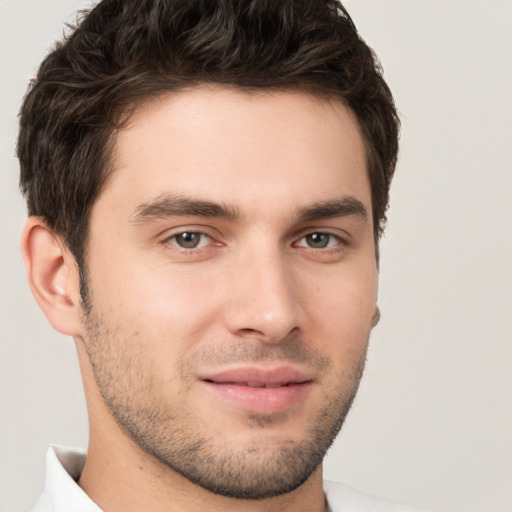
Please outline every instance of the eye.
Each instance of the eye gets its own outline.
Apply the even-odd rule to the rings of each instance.
[[[315,249],[324,249],[334,247],[338,245],[341,241],[341,238],[337,236],[330,233],[319,232],[315,232],[307,235],[301,238],[297,245],[297,246],[302,247],[307,247]]]
[[[174,235],[169,238],[169,241],[174,244],[183,249],[195,249],[200,248],[206,246],[211,242],[211,238],[207,235],[203,233],[197,232],[188,231],[180,233]]]

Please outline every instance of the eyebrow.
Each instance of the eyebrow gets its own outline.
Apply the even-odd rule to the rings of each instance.
[[[190,216],[217,218],[233,222],[240,222],[245,218],[238,208],[232,205],[202,200],[180,195],[165,195],[137,206],[130,220],[135,224],[139,224],[169,217]],[[336,199],[318,202],[306,207],[299,208],[296,213],[298,223],[308,222],[337,217],[356,216],[364,220],[368,218],[367,210],[361,201],[351,196]]]
[[[364,220],[368,220],[368,214],[367,210],[361,201],[351,196],[347,196],[342,198],[314,203],[313,205],[303,208],[298,209],[298,216],[299,222],[308,222],[331,218],[338,217],[354,216],[359,217]]]
[[[234,206],[191,198],[179,195],[165,195],[148,202],[140,204],[135,210],[131,218],[131,222],[137,224],[175,216],[193,216],[219,218],[232,222],[240,222],[243,216],[240,211]]]

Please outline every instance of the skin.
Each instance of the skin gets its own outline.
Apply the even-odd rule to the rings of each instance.
[[[293,91],[246,93],[223,87],[203,87],[162,97],[143,106],[115,139],[115,171],[92,209],[86,261],[90,309],[86,314],[80,301],[77,266],[61,240],[50,233],[41,219],[29,218],[21,244],[33,293],[55,329],[75,337],[89,413],[90,437],[88,456],[79,484],[104,510],[243,511],[324,511],[321,459],[337,432],[355,394],[363,368],[370,331],[376,321],[377,274],[369,182],[363,142],[354,116],[343,103]],[[211,387],[203,377],[239,367],[268,371],[295,370],[308,379],[306,391],[283,408],[249,410]],[[182,474],[189,460],[209,477],[222,478],[246,490],[243,500],[210,491]],[[302,480],[298,486],[294,460],[298,453],[305,453],[312,467],[302,467]],[[266,498],[255,500],[254,484],[268,490]]]

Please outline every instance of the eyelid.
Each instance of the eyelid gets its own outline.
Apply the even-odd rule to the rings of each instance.
[[[212,237],[205,233],[191,230],[184,231],[172,234],[171,236],[167,238],[167,242],[177,246],[179,249],[184,251],[201,249],[211,244]],[[200,240],[199,245],[194,247],[183,247],[178,244],[176,238],[186,233],[189,234],[199,235],[201,237]],[[206,238],[211,242],[204,244],[201,243],[201,238]]]
[[[324,250],[334,249],[337,246],[347,246],[350,244],[351,236],[346,232],[338,229],[328,228],[321,228],[310,228],[303,230],[296,236],[294,238],[293,246],[304,247],[317,251],[322,249],[317,249],[303,245],[298,245],[298,243],[310,235],[317,234],[323,234],[332,237],[336,238],[338,242],[335,246],[324,248]]]
[[[177,225],[173,227],[168,228],[160,232],[159,237],[163,240],[168,239],[174,236],[184,233],[194,233],[203,234],[208,236],[214,238],[218,237],[210,226],[198,224],[183,224],[181,225]]]
[[[197,225],[181,225],[164,231],[159,237],[161,243],[168,246],[171,246],[182,252],[190,252],[196,250],[203,250],[212,245],[218,242],[219,235],[213,232],[213,230],[207,226]],[[209,242],[203,246],[192,248],[187,248],[181,247],[174,241],[171,239],[185,233],[194,233],[208,238]]]

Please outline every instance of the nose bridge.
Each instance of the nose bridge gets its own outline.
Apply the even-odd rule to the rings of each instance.
[[[279,342],[298,327],[298,307],[292,268],[287,261],[284,253],[277,243],[259,242],[237,255],[235,278],[230,284],[230,299],[227,306],[226,317],[230,330],[240,336],[247,337],[256,337],[268,342]]]

